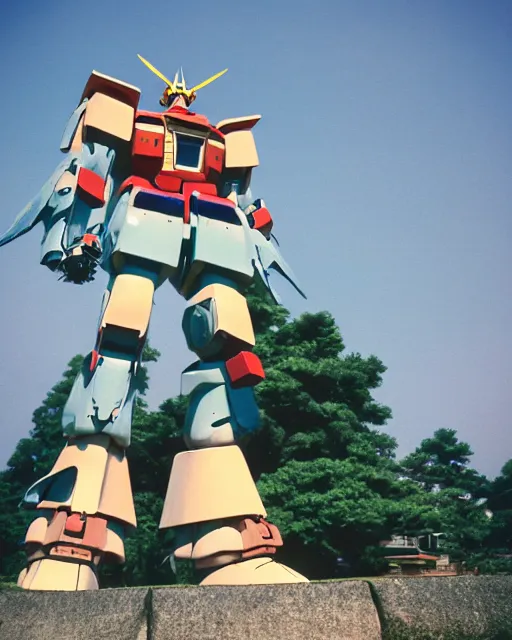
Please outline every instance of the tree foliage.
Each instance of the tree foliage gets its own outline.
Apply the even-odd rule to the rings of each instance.
[[[487,504],[493,515],[490,532],[486,541],[489,548],[498,550],[500,555],[509,555],[508,562],[512,573],[512,458],[503,467],[500,474],[490,485],[489,496]]]
[[[394,509],[393,500],[399,492],[395,458],[396,440],[374,427],[382,427],[391,416],[390,409],[376,402],[371,392],[380,386],[385,367],[375,355],[364,359],[359,353],[344,355],[345,347],[333,317],[328,313],[304,314],[291,322],[281,308],[274,306],[262,293],[249,299],[254,324],[257,328],[257,351],[266,367],[266,379],[256,388],[262,415],[262,429],[253,439],[247,449],[246,454],[270,517],[280,528],[286,542],[280,558],[314,579],[332,576],[338,557],[348,559],[355,567],[366,547],[376,545],[389,529],[390,516]]]
[[[418,448],[402,461],[403,473],[427,495],[433,508],[434,517],[430,522],[443,536],[442,548],[455,560],[465,558],[468,554],[480,552],[485,545],[491,527],[489,511],[486,506],[486,498],[489,494],[490,486],[487,479],[469,465],[473,453],[469,444],[458,440],[455,430],[447,429],[440,429],[434,432],[433,437],[423,440]]]
[[[407,476],[421,483],[427,492],[436,489],[456,489],[480,497],[486,492],[487,484],[487,479],[469,466],[473,453],[469,444],[458,440],[455,429],[438,429],[432,438],[424,439],[418,448],[401,462]]]

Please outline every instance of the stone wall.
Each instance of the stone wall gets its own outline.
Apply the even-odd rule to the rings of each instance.
[[[351,581],[290,585],[235,587],[187,587],[107,589],[96,592],[27,592],[11,589],[0,590],[0,640],[9,640],[304,640],[512,640],[512,576],[469,576],[465,577],[390,578],[371,581]]]

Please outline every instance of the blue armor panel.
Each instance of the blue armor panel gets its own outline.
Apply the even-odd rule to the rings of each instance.
[[[232,274],[233,278],[238,281],[242,280],[248,283],[252,280],[254,273],[254,267],[251,260],[251,249],[247,241],[246,233],[231,201],[208,197],[193,194],[191,198],[191,212],[193,219],[192,243],[191,268],[200,265]]]
[[[184,208],[183,197],[178,194],[162,194],[135,189],[130,193],[125,193],[118,202],[110,224],[110,242],[112,246],[112,254],[118,252],[170,267],[176,271],[180,266],[184,232],[183,212]]]

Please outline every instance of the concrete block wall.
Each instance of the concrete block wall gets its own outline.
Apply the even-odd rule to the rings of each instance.
[[[0,591],[0,640],[7,640],[256,640],[512,640],[512,576],[468,576],[464,577],[390,578],[371,581],[350,581],[304,584],[237,587],[180,587],[107,589],[96,592],[28,592],[6,589]]]

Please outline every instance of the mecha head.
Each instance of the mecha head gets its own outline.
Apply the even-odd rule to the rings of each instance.
[[[181,68],[180,73],[176,72],[173,83],[167,78],[150,63],[138,54],[139,59],[158,77],[166,83],[166,87],[160,100],[160,104],[168,109],[174,106],[180,106],[188,108],[196,98],[196,92],[212,82],[224,74],[228,69],[222,71],[209,78],[203,82],[189,89],[187,89],[183,71]]]

